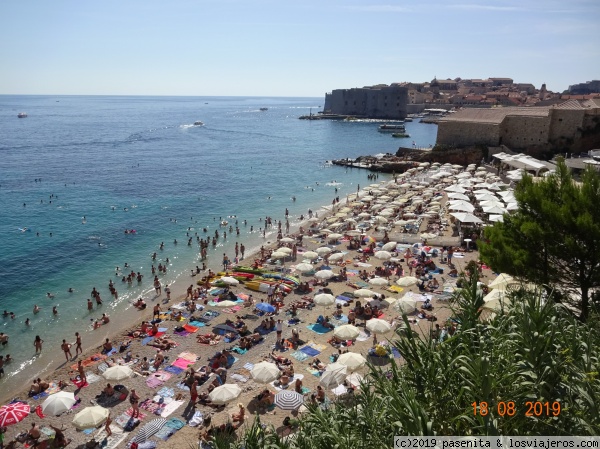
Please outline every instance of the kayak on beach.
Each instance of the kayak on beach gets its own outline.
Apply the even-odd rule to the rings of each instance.
[[[266,280],[261,281],[250,281],[245,283],[245,286],[250,289],[256,291],[267,293],[268,289],[270,286],[278,284],[277,282],[270,282]],[[283,284],[279,284],[279,288],[286,293],[291,293],[292,289],[287,285]]]

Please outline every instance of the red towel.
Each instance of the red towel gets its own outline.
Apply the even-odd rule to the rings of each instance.
[[[184,325],[183,328],[187,331],[191,333],[193,333],[197,332],[199,328],[188,324]]]
[[[39,405],[35,408],[35,412],[41,419],[45,418],[45,415],[43,414],[41,405]]]

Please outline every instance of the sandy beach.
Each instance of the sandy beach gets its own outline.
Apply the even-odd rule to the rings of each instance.
[[[273,393],[278,392],[275,385],[265,385],[255,382],[250,375],[251,366],[269,358],[272,352],[293,362],[295,376],[300,377],[307,396],[316,391],[320,379],[309,365],[318,358],[323,364],[331,363],[330,357],[338,353],[338,349],[328,343],[334,332],[319,333],[307,328],[321,315],[332,316],[335,306],[298,309],[299,323],[287,324],[291,316],[284,311],[305,296],[313,297],[321,286],[313,286],[313,291],[307,295],[293,292],[284,297],[284,307],[272,318],[283,320],[282,338],[291,339],[293,329],[297,329],[303,343],[296,348],[282,348],[276,344],[276,332],[262,332],[264,340],[244,353],[234,353],[226,372],[226,383],[237,384],[242,390],[241,396],[219,409],[199,404],[191,405],[189,389],[180,387],[184,376],[183,367],[188,365],[198,369],[206,365],[217,352],[235,347],[240,339],[226,344],[223,337],[216,345],[198,344],[196,336],[212,331],[213,327],[242,315],[249,330],[254,332],[264,318],[256,316],[253,307],[245,307],[241,304],[226,308],[209,305],[216,297],[209,294],[206,302],[199,300],[202,309],[193,313],[191,317],[204,317],[207,312],[219,312],[217,316],[204,323],[202,327],[188,327],[188,331],[175,333],[176,328],[189,324],[191,316],[181,321],[173,321],[168,314],[157,325],[177,346],[163,352],[166,360],[156,371],[148,375],[140,374],[111,384],[123,384],[130,393],[133,388],[147,408],[140,410],[141,423],[132,433],[122,430],[131,406],[128,399],[111,401],[106,407],[110,410],[112,435],[106,442],[108,447],[124,447],[143,425],[158,417],[150,411],[155,408],[174,428],[179,427],[178,420],[184,425],[165,441],[158,437],[168,434],[164,430],[152,439],[161,447],[175,447],[198,441],[199,427],[188,426],[187,422],[199,411],[203,417],[211,416],[213,425],[229,422],[239,403],[246,405],[246,423],[253,420],[252,414],[259,413],[263,422],[283,430],[282,420],[292,413],[273,406],[266,409],[258,408],[254,397],[266,387]],[[39,417],[35,410],[50,396],[28,397],[29,381],[18,394],[7,391],[1,392],[4,400],[17,399],[28,403],[32,414],[16,424],[9,427],[4,441],[9,441],[35,424],[42,428],[42,441],[53,436],[50,426],[62,428],[72,447],[80,447],[93,438],[100,443],[107,436],[103,426],[78,432],[71,422],[78,412],[98,402],[97,397],[108,383],[102,376],[108,362],[125,365],[128,353],[137,363],[131,363],[132,369],[140,371],[139,362],[145,357],[152,361],[158,352],[145,338],[128,338],[141,322],[152,320],[154,306],[159,304],[163,312],[169,308],[173,311],[183,308],[187,289],[191,283],[195,287],[200,276],[181,278],[171,286],[171,301],[167,304],[165,293],[147,298],[147,307],[144,311],[129,310],[130,324],[121,330],[108,324],[98,329],[109,338],[115,349],[123,342],[130,342],[129,347],[121,353],[117,352],[107,358],[103,356],[93,357],[101,352],[102,347],[93,347],[44,377],[50,383],[66,383],[62,391],[73,392],[79,402],[71,409],[58,416]],[[329,245],[335,251],[343,251],[341,262],[349,272],[348,281],[328,282],[327,287],[336,298],[354,290],[360,280],[354,271],[367,270],[370,274],[383,265],[384,260],[371,256],[366,260],[362,251],[348,249],[349,240],[346,236]],[[478,260],[478,252],[460,246],[460,239],[449,222],[427,243],[432,248],[451,245],[457,248],[453,261],[458,272],[471,260]],[[444,270],[431,276],[439,282],[440,288],[431,294],[432,310],[427,312],[436,316],[436,323],[443,327],[451,314],[442,287],[454,279],[448,276],[449,267],[438,254],[432,258],[436,266]],[[302,254],[330,243],[326,233],[317,232],[300,240],[298,255],[295,261],[285,260],[285,267],[290,268],[303,261]],[[403,250],[423,240],[420,235],[427,230],[427,220],[423,220],[415,234],[404,233],[396,226],[387,232],[387,239],[398,243]],[[423,292],[416,285],[397,287],[367,285],[369,289],[386,297],[400,298],[410,291],[419,297]],[[357,320],[361,333],[351,346],[342,348],[366,356],[373,345],[373,336],[366,332],[363,320]],[[429,335],[435,322],[417,318],[418,309],[408,317],[415,322],[410,325],[423,335]],[[230,288],[236,296],[252,295],[256,303],[267,300],[267,294],[250,290],[241,284]],[[77,376],[77,360],[84,360],[87,385],[80,388],[71,380]],[[400,313],[392,307],[382,309],[380,318],[400,324]],[[343,198],[337,207],[327,215],[320,214],[319,223],[321,230],[329,223],[325,220],[347,205]],[[384,231],[375,227],[365,232],[379,242],[384,239]],[[43,351],[52,351],[55,360],[65,360],[61,349],[48,346]],[[303,357],[297,349],[308,346],[314,348],[316,355]],[[315,277],[300,274],[292,268],[292,275],[299,277],[302,282],[313,282]],[[251,265],[260,254],[247,254],[241,265]],[[397,256],[406,276],[410,273],[401,252]],[[399,358],[372,359],[384,363],[403,362]],[[335,400],[337,390],[328,389],[325,394],[330,401]],[[197,389],[200,393],[205,392],[215,375]],[[444,194],[437,197],[443,211],[448,196]],[[493,276],[490,270],[483,268],[483,282]],[[347,318],[352,305],[342,306],[343,317]],[[216,271],[220,263],[213,257],[209,266]],[[379,341],[396,338],[394,334],[378,336]],[[390,286],[401,277],[394,273],[389,278]],[[330,266],[336,274],[343,268],[331,262]],[[354,206],[352,214],[358,215],[362,208]],[[314,265],[316,270],[326,261],[318,260]],[[366,374],[367,367],[358,369],[358,374]],[[272,250],[277,244],[264,245]],[[151,404],[153,398],[161,404]],[[336,325],[345,324],[342,318]],[[279,265],[268,265],[275,270]],[[52,393],[59,390],[51,387]]]

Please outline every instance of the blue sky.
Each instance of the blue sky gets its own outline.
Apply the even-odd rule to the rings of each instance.
[[[468,78],[511,77],[518,82],[531,82],[538,88],[545,82],[549,90],[562,91],[572,84],[600,78],[600,0],[475,0],[416,0],[412,1],[324,0],[104,0],[1,0],[0,5],[0,94],[230,95],[267,96],[320,96],[333,89],[403,81],[424,82],[434,78]]]

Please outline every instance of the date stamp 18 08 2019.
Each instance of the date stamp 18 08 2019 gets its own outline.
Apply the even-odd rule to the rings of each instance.
[[[557,401],[552,402],[532,401],[527,401],[523,404],[518,404],[514,401],[499,401],[495,406],[495,414],[502,417],[507,416],[511,417],[517,414],[524,414],[525,417],[559,416],[561,412],[561,404]],[[474,416],[487,416],[495,405],[486,402],[472,402]]]

